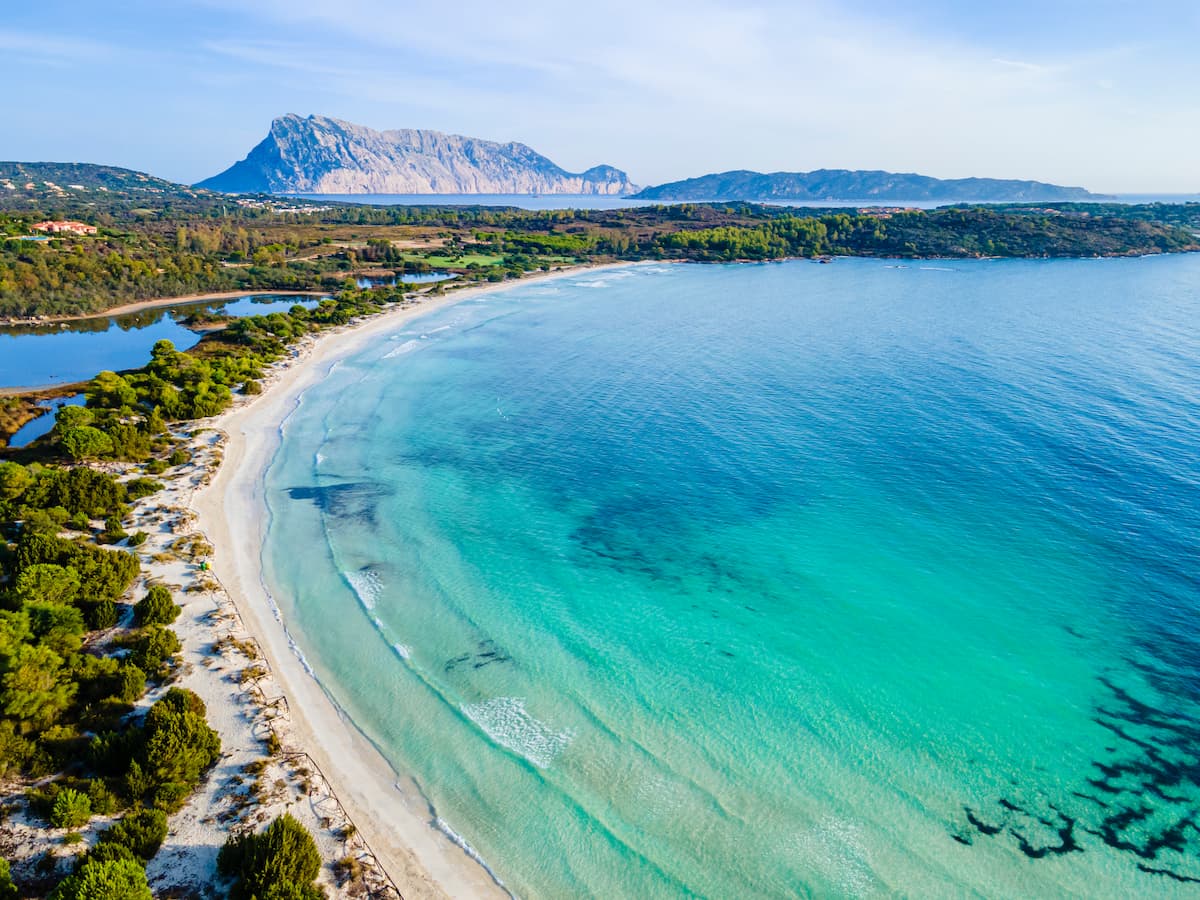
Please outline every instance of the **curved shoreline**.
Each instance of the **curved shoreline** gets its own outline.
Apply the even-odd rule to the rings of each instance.
[[[412,778],[397,772],[334,701],[306,667],[263,581],[262,553],[269,516],[264,493],[264,476],[279,446],[285,421],[296,409],[305,391],[326,375],[332,366],[372,341],[414,319],[483,293],[516,288],[531,282],[635,264],[623,263],[600,267],[576,267],[508,284],[503,283],[461,290],[396,309],[328,333],[311,337],[286,361],[274,367],[260,396],[247,398],[234,409],[206,423],[227,435],[224,459],[208,486],[194,495],[190,506],[198,514],[200,527],[214,548],[213,567],[249,630],[262,646],[275,678],[288,700],[297,747],[307,752],[327,776],[337,797],[405,898],[457,896],[510,897],[484,863],[451,837]]]

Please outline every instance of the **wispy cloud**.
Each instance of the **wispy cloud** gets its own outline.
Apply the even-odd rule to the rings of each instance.
[[[492,0],[456,0],[452,7],[381,0],[185,0],[105,6],[69,0],[78,39],[34,25],[43,17],[32,7],[0,26],[0,58],[41,61],[47,68],[104,60],[109,90],[131,113],[155,109],[154,127],[170,128],[172,99],[185,92],[191,109],[211,109],[211,124],[180,110],[174,128],[204,131],[219,161],[245,150],[245,142],[262,134],[270,116],[289,111],[333,115],[376,127],[430,127],[501,140],[523,140],[571,169],[607,162],[628,168],[639,181],[664,180],[726,168],[803,169],[825,166],[904,169],[946,176],[977,174],[1081,182],[1101,190],[1132,184],[1126,172],[1145,173],[1146,184],[1195,179],[1194,148],[1200,144],[1200,101],[1189,86],[1200,79],[1200,60],[1183,39],[1200,17],[1185,0],[1146,0],[1136,15],[1114,0],[1016,0],[1000,9],[955,4],[952,0],[845,0],[616,0],[584,5],[541,0],[499,6]],[[35,91],[71,100],[75,89],[65,71],[60,84],[40,78]]]
[[[50,34],[0,29],[0,51],[12,58],[38,62],[38,63],[65,66],[98,62],[112,57],[116,50],[112,45],[97,41]]]

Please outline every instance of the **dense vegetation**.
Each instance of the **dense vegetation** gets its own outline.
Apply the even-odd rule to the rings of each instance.
[[[53,898],[150,897],[143,868],[167,836],[167,816],[181,808],[220,756],[220,737],[207,725],[205,705],[195,693],[169,686],[178,665],[179,640],[170,628],[180,612],[169,587],[151,583],[133,603],[140,564],[134,553],[104,546],[122,541],[135,546],[144,535],[129,535],[123,530],[133,504],[163,487],[148,476],[120,479],[86,465],[93,457],[132,461],[151,474],[188,460],[166,423],[211,415],[227,407],[236,391],[254,390],[263,368],[301,334],[378,309],[377,300],[399,298],[398,294],[348,291],[312,310],[297,306],[289,313],[245,319],[186,354],[161,341],[146,368],[126,374],[101,373],[88,385],[86,406],[60,408],[52,433],[0,464],[0,777],[28,779],[28,807],[50,827],[76,831],[99,815],[119,817],[52,892]],[[285,873],[269,883],[256,880],[244,897],[321,897],[312,884],[321,862],[305,849],[312,840],[292,821],[267,834],[286,836],[260,851],[268,872]],[[151,705],[146,702],[148,688],[160,695]],[[0,899],[7,882],[0,870]]]
[[[276,819],[263,833],[248,832],[232,836],[220,851],[218,858],[218,870],[233,881],[230,900],[322,900],[326,895],[324,890],[314,884],[321,867],[321,858],[312,836],[291,816],[286,814]]]
[[[922,211],[809,210],[748,204],[687,204],[615,210],[525,210],[478,207],[378,207],[265,198],[235,198],[181,188],[174,194],[103,193],[1,197],[9,212],[0,212],[0,316],[73,315],[135,300],[229,290],[336,290],[352,272],[450,270],[465,278],[498,281],[538,269],[584,260],[643,259],[736,260],[828,255],[924,257],[1125,255],[1200,249],[1200,204],[1134,206],[1115,204],[1014,205]],[[61,236],[45,241],[22,240],[39,218],[73,216],[100,228],[95,236]]]

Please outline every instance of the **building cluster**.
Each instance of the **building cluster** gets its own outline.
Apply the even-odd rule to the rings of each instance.
[[[304,205],[283,205],[270,201],[248,198],[241,198],[235,201],[239,207],[246,209],[266,210],[275,213],[295,213],[299,214],[323,212],[334,208],[330,206]]]
[[[97,228],[78,221],[54,220],[47,220],[33,225],[32,230],[53,234],[66,233],[80,235],[93,235],[97,233]]]

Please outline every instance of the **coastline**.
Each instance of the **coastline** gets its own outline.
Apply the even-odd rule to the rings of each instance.
[[[329,780],[330,788],[384,870],[406,898],[455,896],[510,897],[483,862],[435,824],[434,813],[412,779],[398,773],[348,718],[305,667],[263,581],[261,561],[267,518],[263,487],[265,474],[279,445],[283,426],[306,390],[320,380],[341,359],[412,320],[481,294],[589,271],[628,267],[637,263],[618,263],[602,266],[578,266],[508,283],[465,288],[386,312],[309,339],[287,360],[273,368],[260,396],[244,398],[235,408],[200,425],[225,434],[224,457],[208,485],[198,488],[188,505],[198,516],[198,528],[213,548],[212,569],[239,614],[243,625],[262,649],[277,689],[287,698],[289,720],[284,752],[305,751]]]

